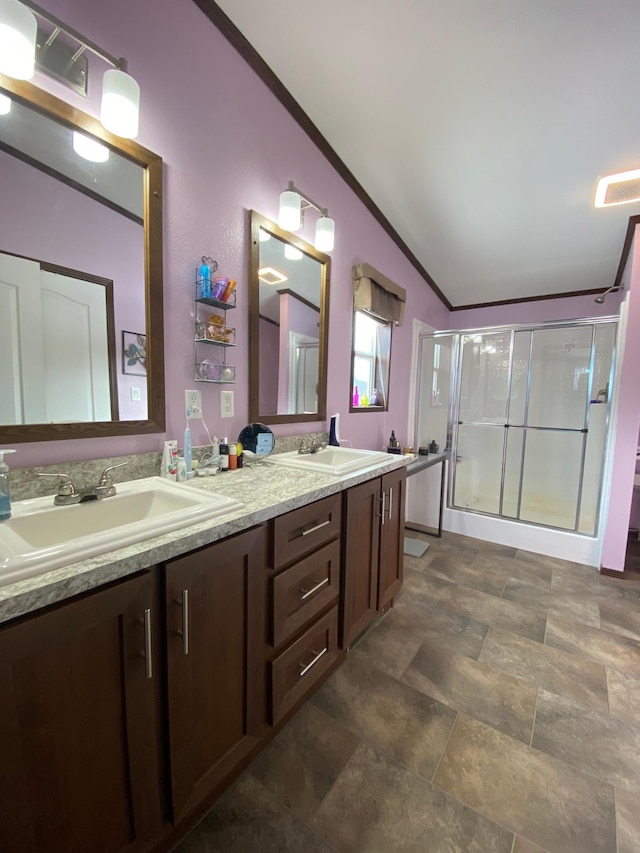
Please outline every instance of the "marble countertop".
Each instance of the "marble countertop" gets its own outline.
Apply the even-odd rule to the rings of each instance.
[[[0,622],[5,622],[156,565],[264,522],[302,506],[393,470],[406,466],[414,457],[390,455],[388,461],[343,477],[287,468],[264,461],[252,467],[189,481],[185,488],[195,488],[227,495],[240,501],[244,506],[237,511],[98,556],[0,587]]]

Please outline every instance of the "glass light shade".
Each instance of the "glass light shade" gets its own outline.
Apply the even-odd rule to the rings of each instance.
[[[5,95],[0,93],[0,115],[5,115],[9,114],[11,110],[12,102],[10,98]]]
[[[138,134],[139,118],[140,88],[136,81],[128,74],[118,69],[111,69],[104,73],[101,112],[101,122],[106,129],[120,137],[134,139]]]
[[[292,260],[298,260],[302,258],[303,254],[300,250],[295,247],[285,243],[284,252],[285,258]]]
[[[271,235],[263,229],[261,227],[259,230],[259,242],[265,242],[271,239]]]
[[[333,219],[323,216],[317,220],[315,235],[315,247],[318,251],[331,252],[334,247],[335,223]]]
[[[109,158],[109,150],[107,147],[93,139],[74,130],[73,135],[73,147],[75,152],[80,156],[89,161],[99,163],[106,162]]]
[[[300,229],[301,225],[301,199],[298,193],[291,191],[286,191],[280,194],[279,213],[279,225],[282,229],[290,231],[296,231]]]
[[[0,72],[16,79],[30,79],[34,76],[37,30],[37,22],[34,14],[18,0],[0,0]]]

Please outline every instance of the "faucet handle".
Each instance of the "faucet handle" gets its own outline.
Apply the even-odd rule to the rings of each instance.
[[[112,471],[115,469],[123,466],[129,464],[129,460],[105,468],[102,473],[99,480],[99,486],[108,486],[112,485],[112,479],[110,473]]]
[[[38,472],[38,477],[54,477],[58,479],[58,490],[57,494],[60,496],[69,497],[74,496],[78,494],[72,481],[69,474],[63,473],[58,473],[60,474],[50,473]]]

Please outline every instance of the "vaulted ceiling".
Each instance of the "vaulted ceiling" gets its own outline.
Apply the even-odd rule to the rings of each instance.
[[[595,210],[592,199],[599,176],[640,167],[640,3],[634,0],[325,0],[315,3],[292,0],[216,0],[218,4],[289,91],[453,306],[606,288],[613,283],[629,216],[640,213],[640,203]]]

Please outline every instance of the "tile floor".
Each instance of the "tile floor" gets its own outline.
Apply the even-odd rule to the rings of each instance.
[[[199,825],[175,849],[175,853],[370,853],[456,853],[574,853],[639,853],[640,842],[640,581],[601,578],[594,569],[447,533],[420,558],[405,557],[405,584],[393,610],[351,650],[345,663],[273,741]]]

